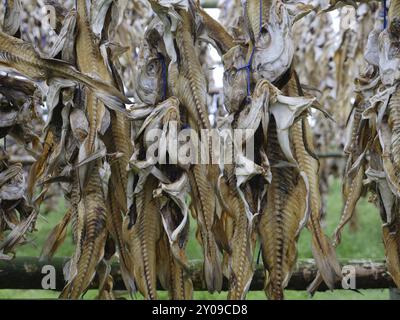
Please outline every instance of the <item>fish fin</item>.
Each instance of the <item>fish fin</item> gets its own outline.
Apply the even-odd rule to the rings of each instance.
[[[327,236],[323,234],[322,239],[317,239],[313,236],[312,245],[312,252],[317,266],[320,273],[322,277],[329,289],[333,290],[338,279],[340,279],[342,275],[340,266],[336,256],[336,253]]]
[[[218,293],[222,291],[223,277],[222,268],[221,264],[216,261],[216,263],[212,263],[214,262],[206,255],[204,261],[204,275],[208,290],[211,293],[218,292]]]
[[[67,232],[67,228],[72,217],[70,209],[65,215],[61,221],[61,222],[56,225],[52,230],[45,243],[42,249],[40,256],[39,261],[45,261],[53,256],[57,249],[59,248],[66,238]]]
[[[108,107],[113,110],[121,112],[127,112],[124,104],[131,104],[131,101],[127,97],[111,84],[105,82],[96,74],[87,75],[80,72],[71,64],[57,59],[42,59],[48,64],[50,73],[53,73],[53,77],[57,78],[57,77],[70,79],[80,83],[89,87],[98,98]]]

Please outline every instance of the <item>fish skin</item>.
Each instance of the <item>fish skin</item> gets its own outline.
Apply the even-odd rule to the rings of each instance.
[[[30,169],[28,178],[27,195],[28,199],[32,199],[34,193],[34,189],[37,181],[42,177],[44,173],[46,168],[46,164],[50,155],[54,149],[56,144],[55,140],[55,136],[53,130],[49,130],[46,135],[44,140],[42,153],[37,161],[32,165]]]
[[[127,197],[126,190],[128,182],[128,174],[127,169],[130,157],[133,152],[133,145],[130,136],[130,123],[124,115],[113,111],[111,111],[111,143],[106,142],[107,150],[117,153],[121,153],[121,156],[110,164],[111,168],[111,180],[113,185],[117,203],[121,212],[125,214],[127,211],[127,203],[126,201]]]
[[[33,48],[31,44],[17,38],[8,35],[0,30],[0,68],[3,67],[14,70],[28,78],[34,81],[42,81],[57,78],[69,80],[85,85],[93,91],[101,99],[108,102],[116,108],[124,108],[124,103],[131,103],[125,96],[114,87],[100,80],[94,78],[78,71],[70,64],[60,60],[52,59],[46,59],[40,58]]]
[[[198,228],[197,232],[203,247],[204,259],[204,267],[205,279],[208,290],[212,293],[216,291],[219,292],[222,288],[222,268],[215,237],[213,231],[213,227],[215,222],[216,208],[216,197],[211,185],[207,177],[207,165],[203,165],[193,165],[188,175],[192,191],[191,190],[193,205],[197,214]]]
[[[360,126],[362,118],[362,113],[364,110],[363,106],[364,102],[364,100],[361,94],[357,94],[356,97],[353,107],[354,107],[353,116],[352,126],[351,128],[350,139],[346,146],[344,150],[344,152],[350,155],[354,152],[356,152],[357,144],[357,140],[359,136]]]
[[[322,205],[319,187],[319,161],[309,154],[306,145],[313,151],[314,147],[313,145],[311,128],[307,119],[304,118],[294,124],[291,131],[291,136],[293,145],[294,153],[300,169],[306,174],[308,180],[310,193],[310,215],[307,227],[311,231],[312,237],[312,251],[317,265],[322,277],[329,288],[333,290],[337,280],[341,278],[341,269],[330,240],[323,232],[321,224],[321,215]],[[302,95],[297,75],[294,72],[285,89],[286,89],[289,96],[297,96]]]
[[[163,89],[163,82],[167,79],[163,79],[163,67],[166,69],[167,63],[167,55],[160,52],[164,52],[163,48],[160,48],[160,43],[162,43],[162,36],[157,28],[159,24],[155,24],[151,29],[146,31],[145,38],[141,46],[137,66],[137,71],[135,85],[135,92],[138,97],[138,99],[147,105],[155,105],[161,101],[164,94]],[[165,65],[163,65],[163,61]]]
[[[193,284],[188,271],[187,266],[184,266],[174,257],[167,237],[165,231],[163,231],[163,235],[158,243],[157,264],[157,272],[161,283],[164,288],[168,289],[170,300],[189,300],[193,299]],[[185,260],[184,262],[187,263],[185,254],[184,253],[185,248],[182,248],[182,255]]]
[[[247,96],[247,76],[245,70],[238,70],[246,64],[246,48],[242,46],[236,46],[223,55],[222,60],[224,68],[223,82],[224,102],[226,107],[229,112],[238,112],[243,102]]]
[[[253,44],[259,39],[260,35],[260,31],[263,25],[269,20],[270,10],[274,1],[270,0],[246,0],[245,5],[245,20],[248,25],[251,40],[252,40]],[[260,1],[261,1],[261,14],[260,11]]]
[[[252,81],[256,82],[260,80],[264,79],[274,82],[281,78],[291,66],[294,54],[294,47],[291,30],[293,22],[291,18],[285,3],[280,0],[246,0],[245,7],[244,17],[250,39],[248,54],[248,60],[251,64],[252,68],[255,72],[252,73]]]
[[[133,260],[131,254],[127,249],[124,242],[123,233],[123,213],[116,199],[117,195],[115,191],[116,189],[110,180],[109,186],[109,190],[107,199],[109,216],[107,220],[107,228],[116,244],[118,252],[122,278],[127,289],[130,293],[136,292],[134,272],[133,274],[134,267],[132,265]]]
[[[299,227],[304,219],[306,208],[307,191],[305,183],[296,168],[290,167],[282,167],[278,168],[273,164],[287,160],[281,150],[279,145],[276,131],[275,122],[271,120],[269,128],[268,135],[269,142],[267,150],[267,155],[271,163],[272,180],[270,185],[268,185],[267,194],[262,211],[258,227],[258,232],[261,243],[262,255],[266,272],[266,285],[265,290],[268,297],[274,300],[280,300],[284,298],[284,289],[288,282],[297,258],[297,250],[296,245],[299,234]]]
[[[190,0],[190,4],[193,9],[194,13],[200,17],[201,22],[201,26],[198,26],[198,28],[204,28],[206,32],[208,37],[213,40],[213,41],[217,47],[221,54],[224,54],[228,51],[235,46],[235,40],[219,22],[214,19],[200,6],[199,2],[195,2],[192,0]]]
[[[228,217],[232,219],[233,231],[228,228],[229,246],[230,250],[228,263],[229,273],[229,285],[228,300],[241,300],[245,299],[249,285],[253,277],[254,273],[253,259],[254,255],[255,235],[253,227],[251,227],[247,217],[245,208],[241,198],[236,189],[236,179],[234,173],[234,167],[231,165],[225,165],[225,178],[221,186],[221,191],[224,202],[227,205]]]
[[[78,230],[80,237],[78,247],[72,260],[72,271],[74,275],[62,293],[60,298],[69,298],[76,299],[84,292],[90,283],[96,271],[97,266],[104,254],[104,248],[107,236],[107,229],[110,225],[109,220],[115,220],[115,207],[106,206],[100,176],[98,171],[101,165],[101,160],[97,159],[79,167],[78,172],[81,199],[78,205],[78,217],[81,221],[79,226],[82,231]],[[97,74],[105,83],[112,84],[112,79],[101,55],[90,26],[86,0],[77,0],[77,26],[78,30],[75,47],[77,58],[77,64],[80,71],[89,74]],[[89,127],[88,133],[79,150],[78,163],[85,160],[99,150],[99,133],[102,129],[102,125],[106,110],[104,103],[98,99],[92,91],[85,89],[85,106]],[[113,234],[118,241],[118,236],[114,232]],[[98,181],[90,182],[97,177]],[[94,189],[97,195],[93,194]]]
[[[395,172],[399,172],[400,168],[400,86],[396,91],[391,97],[389,103],[389,117],[388,122],[392,133],[390,149],[391,157],[390,155],[390,160],[392,163],[393,168]],[[398,187],[400,184],[400,178],[396,176],[395,180]]]
[[[72,213],[71,210],[68,210],[61,221],[53,228],[43,246],[39,259],[41,261],[45,261],[52,257],[57,250],[62,244],[65,240],[67,235],[67,228],[69,224],[72,217]]]
[[[188,179],[186,173],[182,173],[181,177],[169,184],[162,183],[160,188],[155,191],[155,197],[157,197],[163,224],[162,235],[158,244],[157,263],[158,276],[161,283],[164,288],[168,289],[170,299],[175,300],[184,300],[193,299],[193,284],[190,275],[186,251],[186,247],[188,242],[190,226],[189,213],[189,202],[187,198],[189,189],[188,186]],[[179,116],[174,112],[166,115],[164,121],[176,121]],[[165,174],[175,176],[176,173],[166,169]]]
[[[136,196],[135,217],[125,216],[123,224],[123,235],[126,246],[133,260],[132,264],[134,268],[135,279],[138,289],[145,299],[150,300],[157,300],[158,297],[156,285],[157,281],[156,264],[156,251],[157,243],[161,236],[161,220],[158,207],[155,199],[153,199],[153,191],[157,186],[157,180],[152,176],[148,176],[143,188]]]
[[[354,212],[355,207],[357,203],[361,196],[363,189],[363,181],[365,169],[365,165],[363,164],[359,166],[359,167],[352,181],[348,190],[348,194],[345,202],[340,221],[334,232],[334,246],[337,247],[341,241],[341,233],[344,227],[351,218]]]
[[[398,30],[398,25],[400,17],[400,1],[398,0],[392,0],[390,3],[389,11],[388,12],[388,16],[389,20],[390,28],[396,28],[396,19],[397,21],[397,32]]]
[[[398,204],[396,204],[393,222],[385,223],[382,227],[384,244],[387,261],[388,270],[392,277],[396,285],[400,288],[400,209]],[[400,87],[397,87],[396,91],[392,96],[389,103],[389,125],[392,131],[391,152],[391,158],[393,165],[394,172],[398,172],[400,168]],[[399,38],[400,22],[400,0],[392,0],[390,4],[388,15],[390,24],[389,29],[392,36]],[[396,186],[400,185],[399,179],[397,174],[391,180],[395,180]],[[385,162],[389,162],[387,158]]]
[[[87,74],[98,74],[106,83],[111,83],[111,79],[108,71],[105,65],[98,46],[95,41],[95,37],[90,27],[87,4],[86,0],[77,0],[77,26],[78,30],[76,40],[76,46],[77,64],[80,71]],[[104,104],[96,98],[94,94],[89,90],[85,90],[86,99],[85,103],[86,107],[86,112],[89,123],[89,132],[80,151],[80,157],[79,161],[81,161],[98,151],[99,146],[98,137],[102,121],[106,111]],[[93,162],[79,168],[79,172],[81,188],[84,189],[93,168]]]
[[[111,110],[110,113],[110,126],[103,139],[109,153],[117,153],[122,155],[110,163],[111,171],[108,193],[109,215],[107,221],[107,227],[117,247],[120,263],[122,277],[126,287],[130,293],[134,293],[136,289],[134,281],[134,269],[131,264],[133,260],[124,243],[122,231],[123,225],[123,218],[127,212],[127,195],[126,191],[128,183],[128,174],[127,169],[130,157],[133,152],[133,146],[130,135],[130,123],[124,114]],[[117,75],[109,71],[106,66],[104,60],[95,44],[95,37],[93,33],[87,33],[93,31],[87,23],[88,19],[86,15],[86,19],[82,23],[82,29],[86,31],[86,37],[92,38],[92,46],[88,46],[90,51],[93,52],[92,57],[95,67],[98,67],[105,79],[111,83],[118,84]],[[82,10],[81,14],[85,15],[88,11]],[[110,58],[109,65],[113,64]],[[105,28],[110,28],[108,24]],[[82,43],[83,48],[86,43]],[[117,86],[121,89],[121,86]]]
[[[182,17],[182,21],[179,25],[176,34],[176,40],[180,53],[181,58],[178,65],[171,64],[170,69],[173,65],[177,70],[177,72],[173,73],[177,77],[175,79],[171,79],[172,83],[171,87],[175,96],[179,99],[186,109],[192,119],[197,122],[197,128],[210,129],[211,125],[208,116],[206,100],[207,91],[206,79],[197,56],[194,45],[192,20],[189,13],[181,9],[179,13]]]
[[[82,232],[80,256],[77,262],[77,270],[76,274],[70,281],[61,293],[60,298],[65,299],[78,299],[88,288],[95,274],[97,265],[103,257],[104,253],[104,247],[107,235],[106,223],[107,215],[105,200],[102,188],[102,182],[98,171],[99,165],[98,161],[92,175],[89,180],[85,193],[82,199],[85,211],[84,218],[84,231]]]
[[[178,26],[176,34],[176,40],[180,55],[180,59],[179,64],[171,63],[168,71],[169,81],[169,85],[175,95],[186,109],[189,116],[189,122],[193,128],[198,132],[202,129],[211,129],[206,102],[206,79],[203,72],[195,51],[193,35],[192,34],[193,22],[189,12],[182,10],[178,10],[183,20]],[[210,165],[201,165],[195,164],[190,167],[189,179],[192,190],[194,205],[197,215],[198,223],[198,234],[203,244],[204,256],[205,257],[204,266],[205,278],[209,292],[220,291],[222,287],[222,270],[216,242],[213,233],[214,218],[216,213],[216,197],[212,186],[216,186],[216,181],[218,177],[216,173],[216,166]],[[211,157],[211,139],[209,139],[209,154]]]
[[[383,241],[385,249],[386,262],[389,272],[397,287],[400,288],[400,220],[399,207],[397,204],[397,208],[396,216],[395,220],[390,224],[384,224],[382,227],[383,237]]]
[[[11,35],[15,35],[18,31],[20,27],[20,15],[22,7],[21,5],[21,1],[19,0],[7,0],[5,3],[6,8],[4,18],[3,27],[3,31],[8,34]]]

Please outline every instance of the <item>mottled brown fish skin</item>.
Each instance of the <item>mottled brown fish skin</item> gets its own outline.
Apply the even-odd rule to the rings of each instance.
[[[111,170],[112,174],[111,179],[113,182],[115,188],[116,199],[120,208],[123,213],[127,213],[126,200],[127,196],[126,191],[128,180],[128,174],[127,169],[130,157],[133,152],[133,147],[130,136],[130,125],[129,121],[123,114],[115,112],[111,112],[111,125],[112,139],[115,151],[123,155],[111,163]]]
[[[275,121],[271,121],[268,133],[269,142],[267,152],[268,159],[271,161],[272,182],[268,187],[266,203],[264,203],[263,209],[258,226],[258,232],[260,237],[263,259],[266,270],[266,286],[265,290],[268,297],[274,300],[280,300],[284,298],[284,287],[286,286],[297,258],[297,250],[296,245],[300,223],[304,218],[307,197],[305,184],[295,168],[289,167],[285,167],[277,168],[274,164],[280,161],[285,161],[285,158],[281,150],[277,138]]]
[[[159,241],[158,262],[157,260],[159,276],[169,283],[164,284],[168,290],[170,299],[173,300],[189,300],[193,299],[193,284],[187,269],[187,258],[185,252],[185,244],[180,250],[179,257],[180,261],[173,255],[168,238],[164,232],[163,238]],[[168,273],[161,275],[160,272]]]
[[[149,300],[155,300],[158,298],[156,284],[157,284],[156,261],[156,247],[161,235],[161,220],[158,206],[156,201],[153,197],[153,191],[157,186],[157,181],[153,176],[149,176],[146,181],[142,190],[136,196],[136,220],[132,226],[130,220],[125,217],[123,228],[125,242],[128,249],[133,260],[135,279],[139,290],[144,297]]]
[[[273,1],[271,0],[247,0],[245,4],[245,18],[249,26],[250,30],[250,35],[253,41],[255,41],[259,38],[260,34],[261,27],[269,20],[270,11]],[[261,21],[261,26],[260,24]]]
[[[214,19],[203,9],[198,5],[196,7],[197,13],[201,16],[204,26],[207,31],[209,37],[216,42],[222,52],[225,53],[235,46],[235,42],[234,39],[219,22]]]
[[[89,17],[87,14],[86,0],[77,0],[77,7],[78,17],[77,21],[78,31],[76,41],[77,64],[80,71],[87,74],[98,74],[103,80],[110,82],[110,78],[109,73],[104,64],[98,45],[96,45],[94,36],[89,24]],[[91,91],[86,90],[86,110],[89,123],[89,133],[85,144],[88,155],[95,151],[95,142],[100,124],[105,111],[105,107],[103,103],[97,99]]]
[[[101,179],[98,170],[99,162],[95,168],[85,191],[85,195],[82,200],[85,208],[84,223],[84,231],[80,240],[81,246],[81,253],[77,265],[77,274],[63,291],[60,297],[70,299],[77,299],[85,292],[93,278],[96,271],[96,266],[102,258],[104,253],[104,246],[107,234],[106,225],[107,214]]]
[[[323,232],[320,220],[322,207],[321,197],[319,187],[319,164],[318,160],[311,156],[306,147],[310,148],[310,152],[314,153],[314,149],[311,128],[306,117],[295,123],[291,130],[291,136],[295,156],[301,170],[306,174],[308,181],[310,197],[310,213],[308,225],[312,235],[312,244],[313,254],[320,272],[329,288],[333,289],[337,279],[341,277],[341,269],[335,253],[330,241]],[[297,96],[301,95],[301,89],[295,73],[292,76],[284,90],[287,90],[288,96]]]
[[[382,228],[383,236],[383,240],[384,244],[388,270],[397,287],[400,288],[400,212],[398,204],[396,207],[396,217],[391,225],[384,224]]]
[[[208,118],[208,112],[206,102],[206,79],[203,73],[201,66],[197,57],[194,45],[192,25],[192,20],[189,13],[181,9],[179,13],[182,17],[182,21],[179,25],[176,35],[177,44],[180,51],[181,57],[179,65],[180,81],[176,90],[178,91],[176,95],[187,109],[188,112],[192,118],[198,122],[199,128],[207,129],[211,128],[210,122]]]
[[[353,215],[356,205],[361,196],[363,188],[363,182],[365,169],[365,165],[360,165],[355,175],[350,184],[348,189],[348,193],[346,198],[340,221],[334,232],[334,246],[336,247],[340,244],[341,240],[341,233],[344,227]]]
[[[189,178],[192,191],[193,203],[197,215],[198,225],[198,235],[200,236],[204,254],[204,266],[205,278],[209,292],[220,291],[222,287],[222,269],[217,246],[213,232],[213,227],[215,222],[216,206],[216,201],[215,194],[207,177],[207,165],[196,165],[191,166],[191,170],[189,173]]]
[[[400,88],[397,88],[396,92],[391,96],[389,104],[389,125],[392,132],[392,136],[390,149],[391,153],[391,158],[395,172],[400,172]],[[400,176],[396,174],[396,184],[400,186]]]
[[[121,103],[129,103],[129,101],[125,96],[112,86],[102,81],[93,78],[76,70],[73,66],[61,60],[47,59],[40,58],[31,44],[17,38],[8,35],[0,31],[0,66],[13,69],[30,79],[37,81],[47,81],[53,78],[69,79],[86,85],[98,93],[100,92],[114,98]]]
[[[231,251],[229,259],[229,267],[230,271],[228,300],[241,300],[245,299],[248,289],[248,285],[251,281],[254,273],[253,261],[254,247],[254,237],[253,230],[249,230],[250,227],[243,202],[236,190],[236,179],[234,175],[234,167],[230,165],[225,167],[226,179],[226,184],[227,190],[223,193],[224,201],[229,207],[230,216],[233,218],[233,229],[229,244]]]

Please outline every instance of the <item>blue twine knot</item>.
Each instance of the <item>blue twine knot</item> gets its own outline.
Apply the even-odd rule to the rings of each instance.
[[[255,49],[255,44],[253,44],[253,47],[251,55],[249,60],[247,64],[246,65],[239,68],[238,67],[238,71],[245,70],[246,70],[247,78],[247,97],[248,99],[251,95],[251,74],[252,70],[251,69],[253,58],[254,53]],[[259,0],[259,13],[260,11],[259,20],[259,24],[260,32],[261,34],[262,24],[262,0]],[[246,10],[246,5],[245,8],[244,10]]]
[[[165,58],[161,53],[158,53],[158,59],[160,60],[162,68],[162,87],[163,91],[162,100],[165,100],[167,95],[167,71],[166,67]]]
[[[238,71],[245,70],[246,70],[247,78],[247,96],[250,97],[251,93],[251,87],[250,89],[251,79],[251,74],[252,70],[251,69],[253,57],[255,49],[254,45],[252,51],[252,52],[248,63],[246,65],[239,68],[238,67]]]

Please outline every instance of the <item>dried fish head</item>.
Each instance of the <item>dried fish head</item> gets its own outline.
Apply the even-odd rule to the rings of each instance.
[[[386,85],[393,85],[400,77],[400,42],[395,42],[391,37],[388,30],[383,30],[379,37],[379,65],[382,83]]]
[[[142,46],[137,66],[136,88],[136,93],[141,101],[147,105],[154,106],[164,98],[166,94],[166,85],[167,77],[166,79],[167,62],[165,57],[162,53],[158,52],[157,48],[153,46],[147,41],[145,40]]]
[[[257,11],[258,15],[266,13],[266,17],[261,18],[262,24],[258,23],[259,31],[253,28],[254,40],[254,55],[252,61],[253,78],[255,82],[261,79],[265,79],[273,82],[280,78],[289,68],[292,62],[294,54],[294,45],[292,37],[292,27],[293,21],[286,6],[280,1],[274,1],[268,4],[267,8],[265,8],[267,1],[263,1],[263,6],[261,10],[252,10]],[[248,16],[252,16],[257,13],[249,11]],[[254,20],[255,16],[250,18]]]
[[[239,110],[244,101],[248,94],[248,80],[246,71],[242,68],[247,64],[246,60],[246,49],[242,46],[235,46],[226,53],[222,58],[224,69],[223,84],[224,98],[224,102],[226,109],[230,112],[235,112]]]

